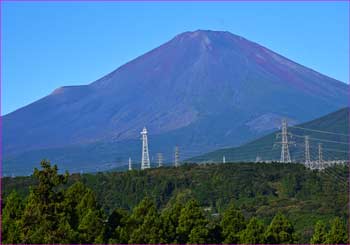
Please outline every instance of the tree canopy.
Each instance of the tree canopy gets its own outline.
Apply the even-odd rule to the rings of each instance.
[[[295,174],[291,177],[284,177],[283,172],[272,176],[270,171],[260,171],[262,182],[266,177],[272,184],[267,188],[263,182],[259,188],[262,193],[254,192],[245,185],[245,180],[234,180],[243,183],[240,187],[227,186],[232,196],[226,200],[225,187],[219,187],[221,194],[211,201],[202,201],[203,195],[208,192],[217,195],[211,188],[221,181],[218,176],[227,176],[216,169],[215,177],[204,178],[199,188],[182,188],[186,184],[171,176],[165,176],[157,190],[157,195],[149,191],[149,185],[155,180],[148,177],[149,171],[133,171],[116,175],[125,180],[134,178],[136,183],[130,182],[134,192],[140,194],[142,189],[145,193],[139,196],[133,196],[134,202],[125,193],[125,201],[135,204],[131,210],[122,204],[112,209],[103,206],[104,198],[90,186],[92,182],[95,186],[108,183],[109,174],[88,175],[84,177],[65,174],[60,174],[56,165],[52,165],[47,161],[41,161],[41,170],[35,169],[31,186],[28,193],[24,195],[22,189],[18,192],[14,189],[5,197],[2,213],[2,243],[83,243],[87,244],[96,243],[194,243],[198,244],[209,243],[245,243],[254,244],[258,243],[283,244],[304,241],[297,235],[296,228],[300,225],[293,216],[286,208],[277,210],[273,205],[286,205],[282,202],[298,204],[297,199],[311,194],[303,189],[302,178]],[[347,220],[345,215],[328,215],[318,219],[310,219],[310,225],[314,228],[307,242],[315,244],[335,244],[348,243]],[[322,184],[321,188],[333,188],[337,186],[330,178],[326,184]],[[322,182],[322,173],[311,174],[318,184]],[[273,200],[267,198],[276,190],[282,192],[280,200],[276,193]],[[182,173],[180,168],[163,170]],[[186,166],[186,174],[192,173],[191,166]],[[286,187],[289,182],[294,183],[292,190]],[[168,190],[172,190],[171,198],[166,198]],[[317,194],[320,187],[309,189]],[[314,181],[309,179],[306,183],[309,187]],[[197,175],[202,174],[203,167],[198,170]],[[281,168],[288,173],[288,168]],[[207,195],[207,200],[213,197]],[[343,202],[339,197],[338,202]],[[295,170],[295,166],[290,167]],[[160,201],[160,197],[165,199]]]

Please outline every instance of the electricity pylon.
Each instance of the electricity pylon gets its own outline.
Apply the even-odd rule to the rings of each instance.
[[[174,166],[177,167],[179,166],[179,150],[178,146],[175,147],[174,160]]]
[[[163,157],[162,153],[157,153],[158,163],[158,167],[162,167],[163,165]]]
[[[142,171],[144,169],[150,168],[150,161],[149,157],[148,144],[147,131],[146,127],[144,127],[141,133],[142,137],[142,156],[141,167]]]
[[[132,162],[130,157],[129,156],[128,167],[129,171],[132,170]]]
[[[305,136],[305,144],[304,142],[305,148],[305,166],[309,168],[311,167],[310,151],[309,140],[309,136]]]
[[[288,127],[286,119],[283,119],[282,122],[281,133],[278,134],[278,137],[280,134],[281,138],[281,142],[276,142],[277,144],[281,144],[281,151],[280,162],[285,163],[292,163],[291,158],[289,150],[289,145],[295,143],[293,142],[288,141],[288,135],[292,135],[287,132],[287,129]]]
[[[320,142],[318,145],[318,156],[317,169],[322,169],[324,168],[323,163],[323,158],[322,149],[322,145]]]

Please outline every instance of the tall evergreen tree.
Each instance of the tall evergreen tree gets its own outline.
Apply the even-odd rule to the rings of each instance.
[[[345,244],[348,242],[347,235],[346,227],[343,221],[338,217],[335,217],[331,222],[330,226],[330,230],[327,236],[325,243],[330,244]]]
[[[155,206],[152,206],[144,218],[143,222],[133,231],[132,232],[129,242],[130,243],[147,244],[152,243],[150,244],[160,243],[160,238],[159,231],[161,227],[160,220],[156,209]]]
[[[150,198],[146,197],[140,203],[137,207],[135,207],[129,221],[131,229],[132,229],[129,242],[132,243],[159,243],[159,229],[161,228],[159,216],[154,202]]]
[[[5,202],[5,206],[2,211],[2,231],[1,229],[2,237],[2,242],[5,243],[20,243],[21,241],[21,225],[20,221],[23,211],[24,205],[22,200],[16,191],[12,191],[7,197]]]
[[[65,211],[67,214],[69,218],[69,222],[72,227],[75,231],[78,227],[82,217],[81,212],[82,207],[79,208],[79,213],[78,210],[78,206],[84,197],[88,190],[86,186],[85,186],[80,182],[76,182],[76,183],[69,187],[64,193],[64,205]]]
[[[232,200],[230,204],[224,213],[222,219],[221,223],[223,238],[224,236],[224,243],[239,243],[240,238],[239,237],[239,233],[243,230],[244,230],[246,226],[245,219],[241,211],[237,209],[236,208]]]
[[[34,176],[39,183],[31,189],[21,220],[22,228],[22,243],[55,243],[70,242],[73,238],[69,237],[74,233],[67,220],[64,204],[64,196],[63,191],[60,186],[66,183],[68,174],[64,175],[58,174],[58,169],[55,164],[52,168],[48,161],[43,160],[41,163],[42,170],[34,169]]]
[[[160,231],[160,233],[165,243],[177,243],[177,239],[178,240],[176,231],[179,221],[179,219],[183,205],[177,202],[172,205],[172,206],[167,208],[163,210],[161,214],[162,228]]]
[[[96,197],[95,193],[90,189],[86,189],[85,193],[75,208],[78,219],[79,242],[84,243],[93,243],[98,236],[100,241],[102,241],[103,234],[105,227],[105,216],[98,203]]]
[[[103,242],[99,236],[100,236],[103,230],[103,216],[100,210],[94,209],[88,209],[80,222],[78,227],[79,235],[79,243],[86,243],[84,244]],[[97,241],[96,238],[100,238]]]
[[[318,221],[315,226],[313,235],[310,241],[311,244],[324,244],[326,242],[327,236],[327,232],[325,223],[321,221]]]
[[[261,244],[265,242],[264,239],[264,226],[262,222],[255,217],[252,217],[247,225],[246,229],[241,232],[240,238],[240,242],[246,244]]]
[[[265,242],[272,244],[293,243],[294,241],[294,228],[290,221],[281,213],[277,213],[271,222],[266,231],[265,236]]]
[[[187,202],[185,206],[181,211],[179,219],[179,223],[177,228],[178,240],[179,243],[185,243],[189,241],[189,237],[192,231],[196,226],[196,231],[192,232],[197,234],[192,236],[194,240],[194,237],[198,238],[199,236],[204,234],[202,230],[199,230],[200,227],[205,227],[208,223],[201,208],[196,200],[193,199],[188,202]]]
[[[128,240],[124,241],[123,242],[122,238],[117,230],[121,230],[120,229],[125,227],[128,218],[128,214],[127,211],[119,208],[116,208],[111,214],[108,218],[105,231],[104,230],[103,238],[103,242],[101,243],[108,243],[111,239],[111,243],[127,243]]]
[[[205,227],[199,226],[195,226],[191,231],[189,235],[188,243],[191,244],[201,244],[208,243],[210,234],[209,232],[210,232],[208,228],[204,226]]]

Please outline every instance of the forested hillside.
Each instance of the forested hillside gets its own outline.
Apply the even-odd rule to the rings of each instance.
[[[348,169],[344,166],[336,166],[320,172],[307,170],[302,164],[261,163],[257,164],[246,163],[238,164],[184,165],[177,168],[160,168],[141,171],[115,172],[64,176],[57,174],[57,169],[53,168],[47,162],[42,162],[43,170],[35,170],[34,175],[30,177],[3,178],[3,240],[9,243],[74,243],[78,242],[85,243],[98,242],[129,243],[219,243],[223,242],[234,243],[240,242],[245,243],[309,243],[313,238],[315,243],[345,243],[348,196],[347,187]]]
[[[347,107],[339,110],[316,119],[302,124],[288,127],[288,132],[292,134],[289,139],[296,144],[291,144],[290,150],[291,156],[294,161],[305,161],[305,136],[309,136],[310,146],[310,154],[311,160],[318,160],[318,144],[322,142],[323,148],[323,160],[330,160],[349,159],[349,154],[348,150],[349,142],[349,121],[350,111],[349,107]],[[255,161],[257,158],[261,160],[279,160],[281,151],[280,148],[275,143],[279,141],[276,137],[280,130],[279,130],[252,141],[246,144],[237,147],[220,149],[215,151],[204,154],[200,156],[194,157],[188,160],[192,162],[221,162],[224,155],[227,161]]]

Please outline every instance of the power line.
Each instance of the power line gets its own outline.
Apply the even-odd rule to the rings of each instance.
[[[331,143],[342,144],[349,145],[349,143],[347,142],[336,141],[330,140],[326,140],[318,138],[309,137],[310,140],[314,140],[326,142]],[[293,134],[293,136],[301,138],[304,138],[304,136],[300,135]]]
[[[328,134],[337,135],[350,137],[350,134],[346,134],[336,133],[328,131],[317,130],[313,129],[305,128],[297,126],[289,126],[290,128],[294,128],[306,130],[316,132]]]

